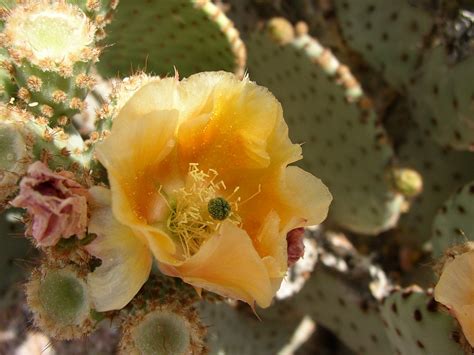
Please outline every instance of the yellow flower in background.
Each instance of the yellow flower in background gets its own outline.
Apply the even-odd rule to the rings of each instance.
[[[439,280],[434,290],[435,299],[448,308],[449,312],[457,319],[461,326],[464,334],[471,346],[474,346],[474,249],[474,243],[468,243],[465,247],[470,250],[454,257],[452,260],[448,260],[444,266]]]
[[[102,259],[102,265],[88,276],[93,298],[99,311],[122,308],[131,300],[149,276],[153,255],[163,273],[181,278],[198,289],[202,288],[216,293],[263,307],[268,307],[287,270],[287,233],[295,228],[322,223],[325,218],[332,198],[325,185],[311,174],[289,164],[301,159],[301,146],[291,143],[280,104],[268,90],[245,79],[240,80],[230,73],[210,72],[194,75],[180,82],[174,78],[149,81],[134,93],[117,113],[110,136],[96,148],[98,158],[108,171],[110,190],[97,187],[90,190],[95,202],[89,230],[99,236],[89,247],[90,252]]]

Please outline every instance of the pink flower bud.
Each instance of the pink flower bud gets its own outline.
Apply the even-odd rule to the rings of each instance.
[[[79,238],[84,236],[87,225],[87,190],[73,179],[74,175],[67,171],[56,173],[52,171],[44,164],[38,161],[29,166],[27,175],[23,178],[20,184],[20,193],[10,204],[15,207],[26,208],[31,217],[31,221],[27,229],[27,234],[31,235],[36,241],[38,246],[53,246],[62,238],[68,238],[76,234]]]
[[[292,230],[287,233],[287,246],[288,262],[288,266],[294,265],[304,254],[305,247],[303,242],[304,228],[297,228]]]

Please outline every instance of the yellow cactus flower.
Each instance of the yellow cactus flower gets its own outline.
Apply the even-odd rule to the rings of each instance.
[[[102,259],[102,265],[89,276],[93,297],[99,311],[122,308],[131,299],[147,279],[153,255],[163,273],[180,278],[198,289],[203,289],[263,307],[268,307],[287,270],[287,233],[295,228],[322,223],[325,218],[332,198],[327,188],[319,179],[297,167],[287,165],[301,159],[301,146],[291,142],[280,104],[268,90],[245,79],[239,80],[233,74],[222,72],[209,72],[194,75],[181,81],[176,78],[146,80],[118,109],[110,136],[96,148],[98,158],[108,171],[110,191],[95,187],[91,192],[97,202],[91,220],[90,231],[99,235],[89,248],[92,253]]]
[[[448,308],[449,312],[457,319],[461,326],[465,337],[472,347],[474,344],[474,285],[473,281],[474,269],[474,243],[469,243],[460,247],[456,247],[452,253],[453,257],[445,263],[439,280],[434,290],[434,295],[436,300]]]

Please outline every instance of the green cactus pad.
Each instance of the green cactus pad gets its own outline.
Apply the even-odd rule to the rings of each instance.
[[[0,101],[6,103],[11,99],[15,93],[17,88],[14,82],[10,72],[5,68],[0,65]],[[4,48],[0,48],[0,62],[4,62],[4,61],[9,59],[8,56],[8,52]]]
[[[455,64],[449,64],[447,50],[440,46],[428,52],[424,57],[423,64],[420,68],[420,74],[409,89],[410,103],[413,108],[413,118],[418,124],[422,132],[429,138],[441,145],[457,149],[474,151],[474,107],[472,99],[474,94],[471,81],[466,79],[466,74],[474,72],[474,57],[470,57]]]
[[[300,293],[295,296],[294,302],[301,308],[314,320],[330,330],[343,342],[354,351],[361,354],[373,355],[386,354],[388,339],[384,331],[383,323],[378,313],[377,304],[374,300],[368,299],[341,277],[342,273],[338,273],[323,266],[318,265]]]
[[[226,304],[210,304],[202,303],[200,307],[201,318],[209,327],[207,341],[211,354],[257,354],[266,355],[282,353],[284,349],[295,349],[300,344],[292,344],[292,339],[297,331],[299,326],[303,324],[303,315],[296,312],[287,302],[283,301],[264,310],[258,309],[257,313],[260,321],[248,306],[241,305],[237,309]]]
[[[403,199],[401,195],[393,192],[385,173],[390,167],[390,163],[393,158],[393,151],[369,101],[363,97],[360,87],[347,68],[341,65],[331,53],[308,35],[301,35],[284,47],[275,43],[264,33],[255,33],[248,42],[249,58],[248,65],[251,79],[269,88],[282,103],[285,117],[289,127],[290,136],[294,142],[302,143],[304,157],[301,166],[321,178],[329,188],[334,198],[330,211],[329,218],[338,224],[352,231],[367,234],[376,234],[381,231],[392,227],[397,221]]]
[[[460,343],[459,330],[456,326],[455,320],[447,314],[443,313],[437,303],[431,295],[416,288],[396,291],[385,299],[381,308],[381,316],[383,317],[386,332],[395,354],[418,354],[441,355],[449,354],[451,355],[460,354],[465,354]]]
[[[460,189],[450,197],[438,211],[435,217],[433,225],[433,236],[432,238],[433,252],[434,257],[440,257],[449,248],[459,244],[462,244],[469,240],[474,240],[474,182],[470,182]]]
[[[368,259],[360,255],[343,234],[326,231],[314,234],[317,247],[318,262],[310,277],[302,289],[292,300],[298,310],[311,317],[314,321],[330,330],[344,343],[352,350],[361,354],[385,354],[388,340],[384,332],[383,324],[378,312],[378,299],[384,295],[388,286],[387,278],[382,270],[375,265],[371,265]]]
[[[23,106],[35,114],[49,119],[51,123],[55,125],[62,121],[69,119],[84,108],[84,99],[88,90],[95,86],[95,79],[88,75],[88,71],[92,63],[97,61],[100,50],[95,47],[95,39],[97,28],[79,7],[63,2],[26,2],[15,7],[7,14],[2,35],[2,44],[8,51],[12,74],[19,89],[16,95]]]
[[[27,239],[19,237],[24,231],[24,226],[19,221],[21,214],[12,209],[6,212],[0,214],[0,268],[2,275],[0,279],[0,298],[12,284],[25,276],[25,265],[23,264],[27,257],[34,253],[32,249],[31,245]]]
[[[245,63],[245,47],[231,21],[224,15],[220,9],[207,0],[167,0],[150,3],[146,0],[137,1],[133,0],[124,0],[119,3],[116,14],[108,30],[107,46],[98,65],[100,71],[105,77],[122,76],[128,76],[141,69],[156,75],[174,75],[175,67],[180,76],[186,77],[194,73],[209,70],[225,70],[242,74]]]
[[[415,69],[419,63],[422,52],[425,37],[430,34],[435,20],[421,9],[415,7],[406,0],[395,1],[389,0],[334,0],[338,19],[348,45],[363,56],[368,63],[382,74],[387,81],[397,89],[405,89]]]
[[[423,180],[423,191],[411,204],[410,211],[402,216],[399,225],[401,229],[400,238],[405,242],[419,246],[431,238],[433,220],[438,210],[442,205],[455,190],[474,178],[474,156],[467,152],[454,151],[442,148],[428,139],[415,127],[409,125],[404,128],[403,139],[399,148],[398,157],[402,165],[413,169],[419,172]]]
[[[0,104],[0,126],[17,130],[17,133],[21,134],[26,145],[26,150],[16,164],[20,166],[16,171],[17,178],[25,173],[27,165],[33,160],[40,160],[48,164],[51,169],[63,169],[73,171],[76,175],[79,181],[84,183],[88,179],[88,175],[90,163],[90,158],[82,154],[85,149],[84,143],[78,132],[74,130],[72,126],[67,127],[67,132],[60,127],[52,128],[48,126],[47,121],[35,117],[29,113],[14,106]],[[6,187],[12,185],[10,181]],[[21,141],[17,144],[21,147]]]
[[[28,140],[22,127],[22,124],[2,115],[0,118],[0,206],[4,204],[7,200],[17,189],[17,183],[20,177],[25,174],[29,163],[31,159],[30,157],[31,153],[28,144]]]
[[[257,27],[260,19],[255,5],[256,5],[254,0],[226,0],[225,2],[228,7],[228,10],[226,14],[233,22],[238,30],[240,31],[242,37],[246,39],[250,33],[252,33]]]
[[[68,3],[73,4],[77,6],[82,9],[87,16],[92,20],[98,28],[102,30],[106,25],[110,23],[113,13],[117,6],[120,0],[93,0],[95,1],[87,0],[67,0]]]

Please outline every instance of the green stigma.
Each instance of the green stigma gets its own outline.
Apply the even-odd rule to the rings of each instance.
[[[224,198],[220,197],[217,197],[210,200],[209,199],[208,206],[208,211],[212,218],[216,220],[220,220],[221,221],[226,219],[229,215],[231,211],[231,207],[230,205]]]

